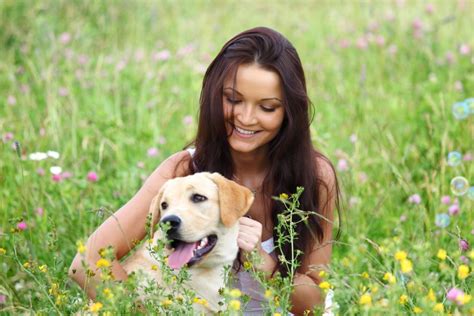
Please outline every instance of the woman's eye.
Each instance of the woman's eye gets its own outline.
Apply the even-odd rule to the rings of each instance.
[[[193,194],[191,197],[192,202],[197,203],[202,202],[207,200],[207,197],[204,196],[199,194]]]
[[[273,112],[276,110],[272,107],[261,106],[262,110],[265,112]]]
[[[233,105],[240,103],[240,100],[237,100],[226,97],[228,98],[226,98],[227,102],[228,102]]]

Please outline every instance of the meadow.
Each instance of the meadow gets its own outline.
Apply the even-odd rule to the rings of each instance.
[[[217,1],[188,0],[174,1],[51,1],[1,0],[0,7],[0,314],[70,314],[75,312],[106,315],[132,313],[133,302],[124,284],[117,286],[105,277],[99,301],[91,305],[82,291],[66,276],[70,263],[88,236],[105,218],[129,200],[152,171],[167,157],[192,142],[196,127],[200,89],[205,69],[222,45],[236,33],[254,26],[269,26],[286,35],[298,51],[307,75],[308,92],[315,108],[311,131],[315,146],[329,157],[337,169],[342,192],[340,238],[334,243],[331,267],[322,274],[321,291],[334,291],[333,313],[340,315],[418,314],[423,315],[474,315],[474,257],[474,123],[474,2],[469,0],[437,1]],[[147,310],[183,314],[193,297],[162,298]],[[276,297],[284,281],[268,285],[269,314],[280,314],[288,306],[284,296]],[[239,314],[246,299],[228,288],[228,314]]]

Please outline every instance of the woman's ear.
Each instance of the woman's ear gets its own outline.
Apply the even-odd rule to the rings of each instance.
[[[254,200],[254,196],[249,189],[239,184],[224,177],[218,173],[209,173],[208,176],[218,187],[219,204],[221,221],[227,227],[233,226],[238,220],[240,218],[246,214]]]

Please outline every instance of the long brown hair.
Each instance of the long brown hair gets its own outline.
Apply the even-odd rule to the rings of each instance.
[[[310,127],[312,116],[312,105],[307,94],[305,77],[301,62],[295,48],[283,35],[269,28],[257,27],[240,33],[227,42],[209,66],[204,76],[200,100],[200,111],[197,135],[193,143],[196,149],[188,167],[191,173],[204,171],[217,172],[231,179],[234,173],[234,166],[229,149],[228,134],[225,126],[222,99],[224,80],[230,75],[235,74],[239,65],[254,63],[279,75],[283,89],[283,104],[285,111],[284,120],[278,134],[268,145],[268,160],[270,164],[268,172],[263,182],[262,191],[269,199],[273,223],[278,224],[278,214],[284,211],[284,205],[269,198],[284,193],[295,193],[298,186],[305,188],[300,200],[301,210],[321,212],[326,206],[319,203],[322,190],[326,190],[327,202],[335,194],[337,209],[339,204],[339,190],[336,179],[336,192],[329,192],[328,184],[324,182],[318,169],[318,161],[325,160],[334,169],[329,160],[313,148],[310,135]],[[299,237],[295,242],[293,251],[299,250],[303,252],[310,251],[316,243],[324,239],[323,220],[319,217],[312,214],[306,224],[300,223],[296,228]],[[287,244],[279,255],[284,255],[289,260],[292,256],[292,248]],[[278,264],[276,269],[284,275],[288,274],[284,265]],[[279,238],[273,230],[274,240]],[[327,218],[329,214],[321,214]]]

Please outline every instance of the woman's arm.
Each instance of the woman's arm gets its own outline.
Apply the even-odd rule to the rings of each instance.
[[[314,247],[312,252],[304,255],[301,265],[294,278],[294,288],[291,299],[293,307],[291,312],[297,315],[303,315],[305,310],[312,311],[315,306],[324,303],[324,295],[317,285],[322,281],[319,275],[320,269],[314,269],[318,267],[322,268],[329,265],[332,251],[332,233],[336,195],[336,177],[332,168],[324,159],[318,159],[318,165],[322,179],[326,183],[328,191],[324,190],[320,193],[320,199],[319,204],[323,206],[321,214],[331,222],[323,222],[323,227],[324,239]]]
[[[156,195],[163,184],[169,179],[180,176],[186,175],[187,165],[186,160],[190,159],[189,155],[186,151],[182,151],[175,154],[162,163],[150,176],[139,191],[135,195],[132,199],[111,216],[98,228],[91,235],[88,239],[86,245],[86,251],[82,254],[77,253],[69,269],[69,276],[83,288],[87,293],[89,297],[94,299],[96,295],[95,289],[100,279],[99,273],[91,277],[87,275],[87,269],[84,269],[82,261],[85,261],[87,267],[93,272],[97,272],[96,262],[100,259],[99,250],[111,246],[115,249],[116,259],[112,263],[112,272],[116,280],[122,280],[127,278],[127,274],[118,261],[131,250],[136,242],[144,238],[145,234],[146,220],[152,198]]]

